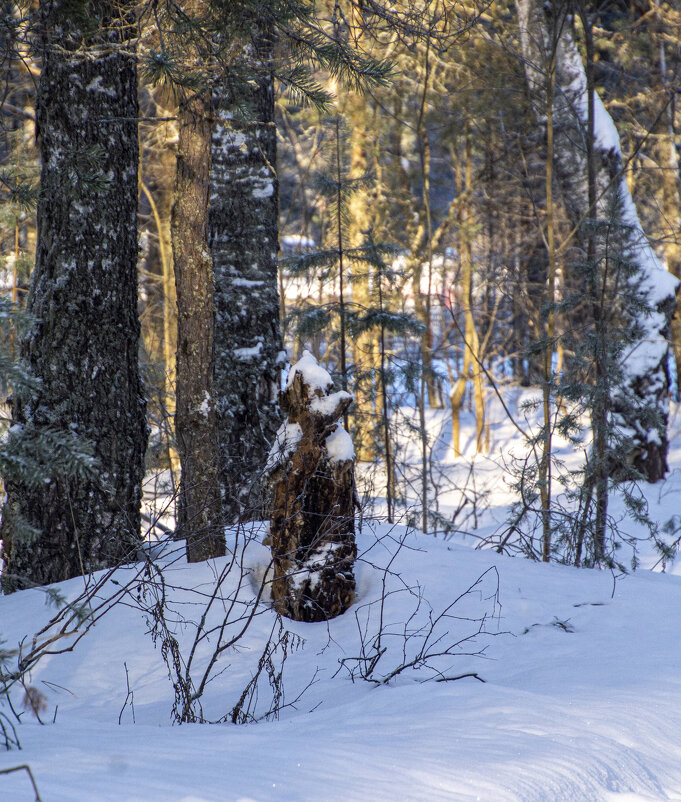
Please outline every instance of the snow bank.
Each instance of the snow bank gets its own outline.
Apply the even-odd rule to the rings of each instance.
[[[158,650],[154,649],[143,617],[129,605],[120,606],[99,623],[73,654],[51,657],[36,668],[30,680],[47,694],[46,727],[26,718],[19,731],[25,751],[0,755],[0,768],[28,762],[34,772],[42,798],[55,802],[149,802],[264,802],[338,800],[385,802],[606,802],[678,799],[681,780],[678,745],[681,740],[681,648],[676,617],[659,613],[681,606],[681,579],[644,573],[614,581],[609,573],[538,564],[477,551],[380,525],[359,538],[358,602],[350,613],[327,624],[285,624],[305,641],[289,656],[284,669],[285,700],[292,700],[314,679],[293,708],[282,709],[281,720],[251,725],[168,725],[173,694]],[[382,582],[385,577],[390,595],[382,611],[386,627],[386,669],[401,658],[401,633],[407,620],[414,630],[448,605],[486,571],[487,579],[459,611],[465,616],[493,613],[486,626],[491,635],[463,645],[448,667],[452,675],[474,672],[482,679],[422,683],[428,672],[407,670],[389,686],[376,688],[338,672],[339,660],[359,654],[361,629],[371,636],[377,625]],[[236,650],[224,656],[205,700],[206,714],[227,713],[250,677],[272,628],[273,614],[264,606]],[[13,643],[47,615],[42,594],[28,590],[0,600],[4,633]],[[166,561],[171,584],[206,591],[223,562],[188,565],[176,559]],[[0,797],[15,802],[32,799],[25,775],[0,776]],[[193,612],[197,594],[169,591],[188,613]],[[69,595],[83,585],[79,579],[60,586]],[[500,606],[490,602],[498,572]],[[453,622],[461,636],[470,631],[470,622]],[[126,668],[133,697],[127,699]],[[420,593],[422,609],[412,619]],[[469,655],[484,647],[483,656]]]
[[[681,576],[639,570],[630,576],[533,562],[470,548],[478,536],[507,513],[506,466],[480,454],[475,469],[484,468],[492,493],[477,530],[455,542],[366,521],[358,538],[357,599],[350,612],[328,623],[285,623],[286,629],[303,639],[284,664],[284,704],[279,720],[249,725],[171,725],[172,690],[160,649],[154,647],[134,594],[98,623],[72,654],[50,656],[34,668],[28,681],[44,693],[48,707],[42,727],[26,713],[18,729],[24,752],[0,753],[0,769],[27,763],[34,771],[42,798],[51,802],[338,802],[658,802],[681,799],[681,639],[677,611],[681,606]],[[362,656],[362,645],[370,649],[382,616],[386,629],[376,673],[383,677],[403,659],[406,629],[416,634],[405,650],[409,657],[427,636],[424,627],[481,578],[474,590],[449,610],[453,617],[444,629],[463,639],[474,635],[484,615],[483,634],[461,642],[454,655],[436,664],[446,676],[479,675],[441,683],[421,665],[401,673],[386,686],[375,687],[350,675],[340,662]],[[262,604],[243,638],[219,660],[203,701],[205,716],[217,719],[228,714],[254,673],[276,620],[269,606]],[[226,559],[187,565],[183,545],[169,541],[159,563],[165,567],[173,632],[183,650]],[[229,575],[228,592],[239,590],[238,614],[253,603],[269,564],[269,551],[260,542],[264,527],[257,525],[228,531],[228,546],[246,568],[247,582],[238,570]],[[30,590],[0,598],[0,632],[10,648],[35,631],[51,614],[40,591]],[[681,485],[681,440],[679,420],[673,418],[670,479],[646,488],[653,516],[661,522],[677,512]],[[515,428],[493,407],[491,421],[494,447],[506,457],[520,446]],[[0,799],[15,802],[34,799],[25,774],[0,775]],[[639,530],[615,497],[608,511],[634,535]],[[469,465],[448,455],[446,473],[466,475]],[[260,687],[256,712],[262,712],[272,700],[266,679]],[[475,441],[473,415],[463,414],[464,442]],[[82,578],[58,586],[71,599],[84,587]],[[197,669],[204,665],[211,645],[205,638],[196,655]],[[441,497],[441,512],[456,506],[458,497]],[[532,391],[519,391],[511,406],[516,410]],[[300,435],[294,428],[282,431],[282,445]],[[431,411],[433,422],[449,420],[445,411]],[[116,579],[123,582],[135,569],[125,568]],[[218,620],[222,610],[213,609],[208,624]]]

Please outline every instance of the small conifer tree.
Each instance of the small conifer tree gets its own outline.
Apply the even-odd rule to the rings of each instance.
[[[552,370],[547,382],[552,415],[527,437],[528,457],[514,460],[514,486],[520,497],[512,507],[508,527],[499,546],[500,551],[512,542],[529,557],[540,558],[543,550],[534,536],[541,527],[543,544],[548,536],[550,558],[581,566],[614,566],[625,569],[616,552],[626,538],[607,513],[612,493],[619,493],[632,518],[647,527],[652,537],[656,532],[638,483],[647,479],[631,450],[633,409],[638,402],[628,390],[627,361],[633,359],[643,359],[641,321],[653,313],[641,274],[626,246],[631,233],[621,221],[621,197],[613,193],[608,217],[584,220],[582,236],[594,246],[571,266],[579,280],[580,292],[566,297],[555,309],[567,313],[579,304],[588,311],[579,330],[565,333],[562,346],[572,354],[568,368],[559,374]],[[551,471],[542,471],[539,458],[547,427],[583,454],[583,465],[569,471],[554,448],[546,457],[551,460]],[[659,431],[664,411],[651,410],[648,418],[635,417],[653,432]],[[542,505],[542,484],[548,474],[563,491],[549,494],[550,506]],[[528,401],[522,409],[528,416],[536,411],[539,401]],[[536,349],[555,348],[555,340],[534,342]]]

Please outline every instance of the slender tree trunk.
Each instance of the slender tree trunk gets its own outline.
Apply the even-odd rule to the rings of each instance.
[[[353,407],[355,445],[358,461],[373,461],[376,455],[375,441],[376,405],[375,379],[376,355],[376,339],[373,332],[365,331],[355,337],[352,345],[354,368],[353,392],[355,401]],[[366,114],[362,101],[354,97],[355,112],[350,112],[351,135],[350,172],[351,180],[360,179],[369,173],[369,134],[367,121],[359,112]],[[351,248],[361,247],[365,239],[365,233],[371,226],[373,219],[370,204],[369,190],[365,187],[359,187],[350,194],[348,202],[348,243]],[[361,316],[371,307],[371,272],[368,265],[362,263],[352,274],[352,302],[354,310]]]
[[[379,347],[380,363],[379,368],[380,388],[383,446],[386,469],[386,489],[387,517],[388,523],[394,523],[395,496],[396,492],[394,474],[394,463],[390,435],[390,424],[388,400],[387,363],[386,334],[385,326],[381,323],[379,331]],[[377,283],[379,306],[379,312],[384,313],[384,305],[383,278],[380,274],[377,278]]]
[[[82,31],[67,0],[42,0],[40,7],[42,66],[37,103],[37,131],[42,162],[38,217],[38,248],[28,305],[33,322],[22,347],[22,355],[41,384],[31,398],[15,399],[14,422],[28,431],[54,430],[92,443],[99,466],[99,476],[57,476],[36,486],[10,482],[5,510],[20,514],[39,533],[32,544],[13,541],[10,514],[3,515],[2,537],[6,572],[39,584],[59,581],[134,558],[139,543],[141,486],[146,439],[145,404],[138,369],[139,323],[137,317],[137,190],[138,160],[136,71],[132,40],[135,35],[134,3],[119,3],[114,12],[110,3],[94,2],[87,4],[94,30]]]
[[[482,453],[484,445],[485,414],[482,363],[483,355],[473,309],[473,276],[472,239],[472,218],[470,200],[473,194],[472,160],[472,140],[469,119],[466,123],[465,158],[465,190],[466,202],[462,204],[464,235],[467,269],[467,279],[465,289],[465,300],[464,304],[466,337],[471,354],[474,405],[476,418],[476,453]]]
[[[462,456],[460,437],[461,425],[461,421],[460,417],[467,385],[467,381],[466,377],[470,371],[470,353],[464,343],[463,368],[454,386],[450,396],[451,413],[452,423],[452,436],[451,445],[455,457]]]
[[[417,315],[424,325],[424,329],[420,343],[422,369],[425,375],[428,403],[431,408],[442,408],[442,399],[432,365],[433,341],[433,333],[431,309],[431,294],[433,259],[433,244],[432,217],[430,203],[431,188],[430,184],[431,164],[430,140],[425,119],[425,115],[430,88],[432,66],[429,40],[426,45],[423,86],[420,99],[418,116],[416,126],[416,137],[422,184],[422,211],[424,218],[423,226],[425,235],[426,253],[418,252],[414,254],[413,275],[413,289],[415,309]],[[424,296],[421,289],[423,259],[427,255],[428,273],[428,288]]]
[[[471,226],[470,199],[472,195],[472,159],[470,131],[467,124],[464,161],[456,160],[456,172],[457,194],[460,199],[458,209],[459,251],[461,278],[461,304],[464,316],[463,359],[463,369],[450,397],[452,420],[452,445],[455,456],[461,456],[460,439],[460,415],[468,381],[472,380],[476,422],[476,453],[480,453],[485,447],[484,437],[485,423],[484,394],[481,365],[482,352],[473,309],[473,264],[471,242]]]
[[[163,348],[164,384],[162,418],[165,429],[164,433],[167,444],[167,452],[168,466],[171,471],[173,488],[180,471],[179,457],[173,443],[172,431],[175,412],[175,401],[177,333],[177,308],[176,291],[172,261],[168,248],[170,237],[168,218],[164,223],[153,195],[144,182],[140,180],[140,187],[148,201],[156,226],[162,273],[161,277],[163,298]]]
[[[550,559],[552,542],[552,521],[551,510],[553,467],[552,447],[553,443],[553,361],[555,333],[555,314],[554,309],[556,285],[556,252],[554,214],[553,185],[554,134],[553,125],[553,99],[555,91],[555,48],[552,48],[546,79],[546,167],[545,184],[546,206],[546,239],[548,255],[548,269],[545,293],[545,304],[547,308],[544,323],[542,401],[543,423],[543,432],[541,456],[538,467],[539,473],[538,482],[541,502],[542,522],[542,560],[547,563]]]
[[[214,292],[212,263],[205,238],[208,215],[208,184],[210,167],[211,127],[208,104],[199,94],[181,98],[178,111],[178,147],[175,195],[171,223],[178,315],[177,381],[175,426],[182,471],[177,514],[179,535],[186,538],[188,561],[193,562],[223,555],[225,551],[224,520],[220,496],[217,414],[213,381]]]
[[[593,482],[595,489],[594,559],[598,564],[605,556],[605,548],[609,489],[608,472],[608,424],[610,412],[610,394],[604,391],[592,411],[593,451],[593,478],[587,477],[587,483]],[[595,96],[593,71],[594,57],[593,34],[588,16],[585,11],[581,16],[586,39],[586,57],[585,74],[587,90],[587,113],[586,146],[588,196],[589,209],[597,209],[597,171],[595,159]],[[605,389],[609,381],[607,351],[609,310],[604,308],[603,299],[604,293],[600,290],[595,268],[589,272],[587,296],[590,302],[596,340],[595,350],[594,381]],[[596,266],[597,246],[595,233],[592,228],[586,235],[587,264]],[[600,284],[604,290],[608,283],[608,251],[606,247],[606,257]]]
[[[212,157],[210,177],[209,241],[215,275],[215,388],[218,400],[221,480],[225,508],[229,521],[262,517],[266,504],[261,472],[281,419],[277,403],[282,369],[286,362],[279,321],[278,265],[278,179],[273,77],[266,73],[273,56],[273,38],[267,31],[258,31],[245,55],[255,69],[250,97],[242,102],[231,96],[224,85],[215,91],[217,118],[212,135]]]
[[[346,360],[347,356],[346,329],[345,270],[345,256],[343,236],[342,193],[343,182],[340,122],[340,116],[336,115],[335,123],[336,213],[335,225],[336,225],[338,263],[339,293],[339,362],[341,385],[342,390],[347,391],[348,385],[347,365]],[[349,431],[349,420],[347,408],[343,411],[344,427]],[[320,303],[323,301],[320,292]]]

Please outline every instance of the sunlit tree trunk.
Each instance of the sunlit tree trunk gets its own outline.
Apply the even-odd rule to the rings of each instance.
[[[455,456],[461,456],[460,433],[460,416],[468,380],[472,381],[474,405],[476,418],[476,453],[480,453],[485,447],[485,413],[481,347],[473,306],[473,265],[471,241],[471,233],[472,221],[470,209],[470,199],[472,195],[472,159],[470,130],[466,130],[465,155],[463,162],[457,161],[456,168],[457,194],[460,200],[458,207],[459,251],[461,274],[461,303],[464,316],[463,349],[463,369],[458,378],[450,397],[452,422],[452,446]]]
[[[373,332],[367,331],[356,336],[352,342],[353,366],[353,388],[355,403],[353,407],[355,424],[354,433],[358,461],[372,461],[376,454],[374,430],[377,417],[375,376],[376,358],[376,339]],[[350,111],[351,138],[350,155],[350,180],[359,180],[368,175],[370,167],[370,135],[366,117],[365,101],[355,96],[354,109]],[[359,185],[351,194],[348,201],[348,214],[347,239],[349,248],[363,247],[366,233],[373,223],[369,188]],[[353,309],[360,315],[365,314],[372,306],[370,285],[372,280],[370,268],[365,264],[361,264],[352,270],[351,288]]]

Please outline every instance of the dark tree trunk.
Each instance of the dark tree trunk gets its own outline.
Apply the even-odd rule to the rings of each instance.
[[[40,387],[29,399],[15,400],[14,422],[39,434],[43,428],[92,442],[99,465],[97,476],[60,475],[37,486],[10,482],[2,530],[7,573],[40,584],[62,580],[131,559],[139,543],[141,484],[146,437],[145,406],[138,370],[137,262],[137,182],[138,162],[136,69],[130,40],[135,36],[133,3],[120,3],[115,14],[109,2],[86,3],[87,20],[73,17],[73,4],[62,0],[43,0],[40,5],[42,68],[37,103],[37,129],[42,162],[38,217],[38,248],[28,305],[33,322],[21,350]],[[39,532],[32,544],[13,539],[11,522],[16,512]],[[10,588],[22,582],[10,580]]]
[[[273,78],[265,73],[272,56],[272,38],[259,31],[244,56],[255,69],[251,95],[245,102],[232,97],[224,86],[215,92],[216,118],[212,136],[212,160],[210,183],[209,242],[214,267],[216,320],[214,379],[219,418],[219,436],[223,498],[228,521],[261,517],[265,509],[262,476],[263,466],[281,419],[277,403],[281,372],[285,359],[280,329],[277,278],[278,225],[278,184]]]
[[[175,424],[182,473],[178,507],[178,533],[187,540],[187,558],[192,563],[225,554],[224,522],[220,497],[217,416],[213,386],[214,289],[212,263],[206,240],[211,141],[211,120],[205,99],[197,95],[181,99],[178,114],[179,132],[175,200],[172,212],[171,228],[177,296],[178,328],[176,407]]]
[[[272,595],[277,611],[292,619],[309,622],[323,621],[342,614],[354,601],[355,584],[353,565],[356,555],[353,512],[354,496],[354,454],[350,437],[339,422],[353,398],[344,391],[328,395],[333,381],[307,351],[294,368],[282,397],[282,407],[288,414],[288,419],[280,428],[267,465],[273,481],[273,505],[270,534],[273,559]]]

